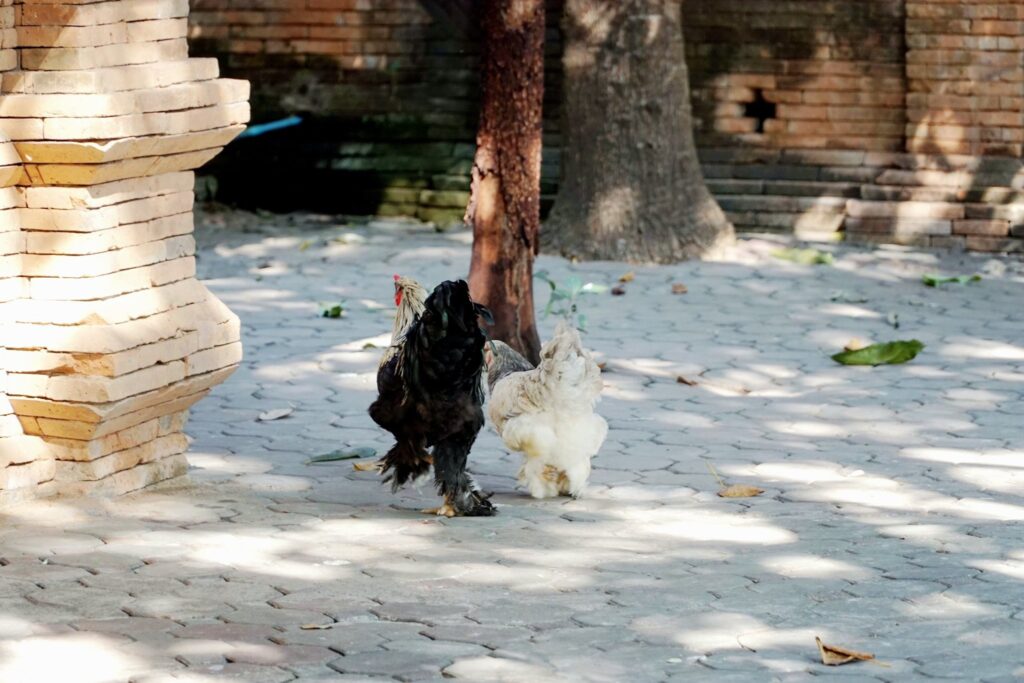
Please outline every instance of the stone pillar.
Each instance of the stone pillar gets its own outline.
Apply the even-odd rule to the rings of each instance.
[[[181,474],[186,470],[184,425],[189,407],[230,374],[241,359],[238,319],[195,278],[192,170],[206,162],[243,129],[249,115],[247,82],[219,79],[216,60],[187,58],[187,0],[115,0],[93,4],[24,0],[17,8],[14,30],[19,68],[5,73],[0,86],[0,132],[13,142],[17,187],[2,205],[17,204],[12,242],[20,249],[6,269],[0,264],[0,298],[4,274],[16,274],[15,294],[3,306],[4,390],[20,424],[20,440],[42,444],[40,477],[52,472],[53,485],[36,493],[126,492]],[[0,433],[0,501],[17,498],[4,483],[4,452],[16,451]]]
[[[1020,58],[1024,45],[1024,6],[1019,2],[951,2],[947,0],[908,0],[906,6],[908,105],[907,152],[947,155],[985,155],[1021,157],[1024,146],[1024,61]]]

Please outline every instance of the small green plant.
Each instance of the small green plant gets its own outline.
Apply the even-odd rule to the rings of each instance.
[[[944,277],[937,275],[924,275],[922,278],[923,283],[930,287],[936,287],[947,284],[959,284],[963,285],[981,281],[982,279],[981,275],[975,274],[973,275],[965,275]]]
[[[813,248],[784,248],[774,250],[771,255],[776,258],[789,261],[803,265],[831,265],[835,262],[832,254],[828,252],[824,252]]]
[[[322,302],[319,303],[321,317],[337,319],[343,317],[345,312],[345,302],[343,301],[326,303]]]
[[[584,283],[578,276],[570,276],[561,287],[546,271],[536,271],[534,277],[547,283],[550,288],[550,296],[543,313],[544,318],[554,314],[560,316],[581,331],[585,331],[587,319],[585,315],[579,312],[579,301],[582,296],[588,294],[599,294],[608,291],[609,287],[591,282]]]

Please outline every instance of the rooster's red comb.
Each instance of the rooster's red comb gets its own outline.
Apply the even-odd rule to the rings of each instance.
[[[400,275],[396,274],[393,275],[393,280],[397,282],[400,278]]]

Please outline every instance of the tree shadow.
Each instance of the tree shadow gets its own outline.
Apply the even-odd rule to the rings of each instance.
[[[416,511],[436,500],[430,490],[392,495],[370,474],[353,472],[349,463],[307,466],[307,457],[343,446],[389,444],[366,416],[380,344],[390,328],[390,275],[397,270],[429,283],[466,270],[468,236],[391,225],[341,226],[316,218],[285,229],[251,216],[254,230],[221,229],[201,237],[200,267],[210,286],[243,320],[249,357],[231,382],[217,389],[193,414],[193,480],[112,501],[50,500],[5,510],[0,544],[2,671],[14,680],[28,666],[37,678],[72,660],[96,679],[147,680],[191,666],[196,678],[352,674],[494,680],[503,675],[553,680],[660,680],[698,676],[722,680],[831,673],[817,662],[813,638],[875,652],[888,667],[858,666],[858,672],[883,680],[962,674],[977,667],[1008,676],[1024,665],[1015,649],[1024,566],[1015,523],[1023,518],[1018,401],[1024,379],[1018,300],[1024,274],[1013,261],[972,288],[933,290],[918,282],[919,272],[950,264],[950,256],[893,249],[868,252],[838,247],[835,268],[807,268],[770,260],[771,242],[746,242],[730,260],[638,269],[623,299],[592,302],[586,343],[608,360],[602,410],[612,427],[585,499],[534,501],[513,488],[518,462],[488,430],[474,448],[472,470],[502,508],[491,520],[427,518]],[[925,340],[926,352],[905,366],[847,369],[827,357],[852,336],[898,336]],[[622,273],[621,263],[574,264],[542,256],[548,272],[606,283]],[[729,500],[717,498],[717,478],[764,487],[762,497]],[[345,297],[346,318],[317,318],[317,299]],[[278,422],[259,422],[259,412],[293,403],[295,412]],[[862,305],[830,301],[838,288],[865,297]],[[884,322],[889,309],[899,312],[902,328],[894,333]],[[685,296],[669,293],[677,280],[689,285]]]

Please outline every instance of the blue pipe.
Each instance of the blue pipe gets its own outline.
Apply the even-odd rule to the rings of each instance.
[[[252,125],[240,134],[237,139],[249,137],[253,137],[278,130],[298,125],[303,121],[300,116],[293,115],[283,119],[267,123]]]

